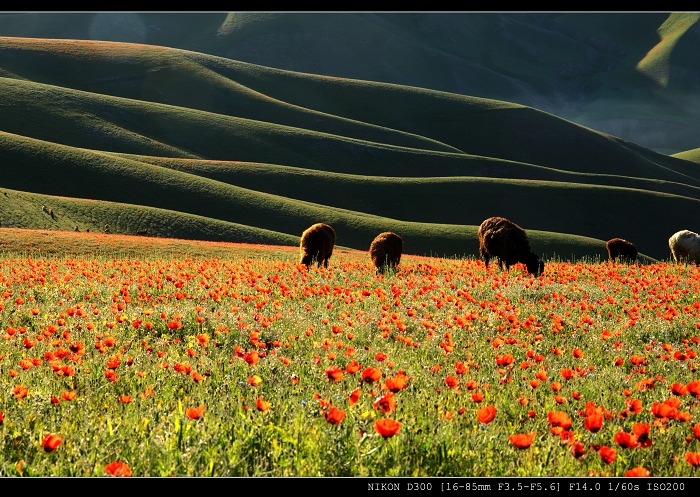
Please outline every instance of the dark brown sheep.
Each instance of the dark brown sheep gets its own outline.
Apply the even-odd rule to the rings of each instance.
[[[383,232],[376,236],[371,243],[369,250],[370,257],[378,273],[383,273],[388,268],[395,270],[400,262],[403,248],[403,240],[398,234],[391,232]]]
[[[332,254],[336,238],[336,234],[332,227],[327,224],[321,223],[316,223],[305,230],[302,234],[300,242],[300,263],[310,267],[315,260],[319,267],[322,265],[327,268],[329,260]]]
[[[637,249],[633,243],[621,238],[612,238],[606,242],[606,247],[610,261],[629,262],[636,262],[638,255]]]
[[[529,241],[525,230],[509,220],[502,217],[490,217],[482,222],[478,230],[478,235],[480,247],[480,254],[488,268],[490,257],[497,257],[500,269],[504,265],[507,271],[511,265],[518,263],[525,264],[529,273],[538,276],[544,271],[544,264],[541,258],[531,251]]]

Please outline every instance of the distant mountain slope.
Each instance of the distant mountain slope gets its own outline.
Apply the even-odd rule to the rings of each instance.
[[[667,154],[700,146],[697,99],[700,69],[694,60],[700,32],[694,13],[648,12],[340,12],[235,12],[169,13],[162,12],[64,13],[0,13],[0,36],[118,41],[174,47],[292,71],[405,85],[518,103],[543,110],[575,122]]]

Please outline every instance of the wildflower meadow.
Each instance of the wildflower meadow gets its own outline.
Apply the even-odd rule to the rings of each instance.
[[[364,251],[336,251],[327,268],[299,265],[297,248],[249,248],[223,255],[172,256],[152,250],[141,256],[112,254],[42,256],[5,252],[0,257],[0,476],[376,476],[387,477],[458,476],[696,476],[700,462],[700,442],[698,349],[700,345],[700,271],[696,266],[662,262],[647,265],[546,260],[545,273],[536,279],[516,265],[506,272],[478,260],[404,256],[397,270],[377,275]]]

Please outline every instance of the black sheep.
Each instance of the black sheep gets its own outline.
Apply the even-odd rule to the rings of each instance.
[[[532,252],[526,232],[516,224],[502,217],[490,217],[482,222],[478,230],[478,235],[480,247],[480,254],[487,267],[491,257],[497,257],[500,269],[504,265],[507,271],[511,265],[518,263],[525,264],[529,273],[538,276],[544,271],[544,263],[538,255]]]
[[[610,261],[615,261],[636,262],[639,253],[633,243],[621,238],[612,238],[606,242],[606,247]]]
[[[370,257],[378,273],[383,273],[387,268],[396,269],[400,261],[403,248],[403,240],[398,234],[391,232],[383,232],[376,236],[372,242],[369,249]]]
[[[300,263],[309,267],[315,260],[319,267],[322,265],[327,268],[329,259],[332,254],[336,237],[335,232],[332,227],[327,224],[321,223],[316,223],[305,230],[302,234],[300,242]]]

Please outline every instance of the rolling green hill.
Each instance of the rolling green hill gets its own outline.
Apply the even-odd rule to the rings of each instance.
[[[193,51],[146,44],[60,39],[0,37],[0,222],[3,227],[102,231],[108,223],[112,232],[192,239],[295,245],[303,229],[320,220],[334,225],[340,246],[364,250],[379,231],[392,230],[404,236],[406,253],[446,256],[477,255],[476,229],[484,218],[505,215],[528,230],[535,251],[549,257],[605,257],[604,240],[618,236],[632,240],[647,258],[668,259],[667,237],[681,229],[694,229],[700,200],[700,165],[682,153],[669,156],[526,105],[404,85],[293,72]],[[42,204],[55,210],[53,220],[41,209]]]

